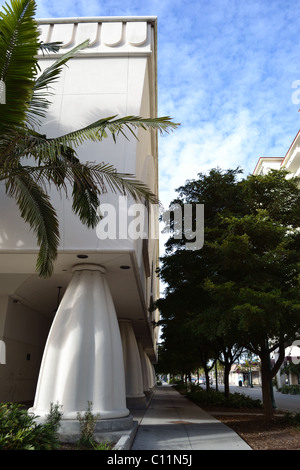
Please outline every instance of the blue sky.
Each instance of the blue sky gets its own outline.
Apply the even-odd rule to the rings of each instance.
[[[176,194],[173,190],[189,179],[197,178],[197,174],[218,166],[224,169],[242,167],[246,176],[253,171],[259,157],[284,156],[300,127],[300,103],[296,103],[294,85],[300,78],[300,23],[299,14],[300,0],[180,0],[148,0],[144,2],[137,0],[37,0],[37,18],[91,16],[158,16],[158,115],[170,115],[181,127],[172,134],[159,140],[160,175],[160,196],[165,206]]]

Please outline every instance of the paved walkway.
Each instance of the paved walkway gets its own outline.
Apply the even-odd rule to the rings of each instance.
[[[167,386],[157,387],[146,411],[133,412],[134,418],[139,421],[139,426],[131,450],[137,450],[251,450],[251,448],[231,429],[207,413],[180,394],[173,387]]]

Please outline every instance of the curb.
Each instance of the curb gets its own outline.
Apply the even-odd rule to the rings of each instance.
[[[120,451],[125,450],[130,450],[136,434],[138,427],[138,422],[134,420],[133,424],[133,428],[126,434],[120,437],[116,444],[113,448],[112,450]]]

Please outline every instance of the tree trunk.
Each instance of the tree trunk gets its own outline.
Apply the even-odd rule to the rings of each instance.
[[[209,369],[208,369],[205,367],[204,369],[206,381],[206,391],[209,391],[210,389],[209,373]]]
[[[261,361],[262,385],[263,410],[265,418],[268,420],[272,419],[274,415],[273,403],[272,390],[272,377],[270,367],[269,351],[265,351],[260,357]]]
[[[270,352],[268,347],[263,348],[259,355],[261,360],[262,387],[263,407],[264,415],[267,420],[273,419],[274,415],[273,389],[272,379],[278,371],[284,359],[285,349],[283,340],[277,346],[279,350],[279,355],[277,360],[272,369],[271,370],[270,357]]]
[[[224,367],[224,393],[227,400],[229,397],[230,390],[229,385],[229,376],[231,367],[233,360],[232,356],[230,361],[230,354],[226,347],[224,350],[222,351],[223,355],[223,360],[220,360]]]
[[[225,363],[224,372],[224,393],[227,400],[229,397],[230,390],[229,387],[229,376],[231,365],[231,364],[227,362]]]

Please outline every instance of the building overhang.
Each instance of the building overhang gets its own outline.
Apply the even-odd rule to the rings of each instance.
[[[59,253],[54,264],[54,271],[51,277],[45,279],[38,276],[35,269],[37,253],[1,253],[0,296],[9,293],[13,301],[49,318],[50,322],[54,317],[58,306],[71,280],[73,267],[76,265],[89,263],[103,266],[106,270],[106,277],[112,296],[118,319],[126,319],[131,320],[136,336],[142,343],[150,358],[155,361],[155,355],[153,349],[150,319],[141,282],[140,271],[134,251],[118,251],[105,253],[84,251]]]
[[[254,170],[253,174],[256,175],[260,175],[266,168],[267,172],[270,168],[280,168],[281,165],[283,160],[283,157],[260,157]]]
[[[84,17],[82,18],[61,18],[39,19],[37,21],[41,33],[40,40],[45,43],[58,41],[62,43],[61,50],[57,53],[43,56],[43,58],[59,57],[59,53],[63,54],[72,48],[80,44],[88,39],[90,41],[88,47],[77,54],[81,56],[87,56],[116,55],[121,56],[134,55],[156,55],[157,33],[157,17]]]

